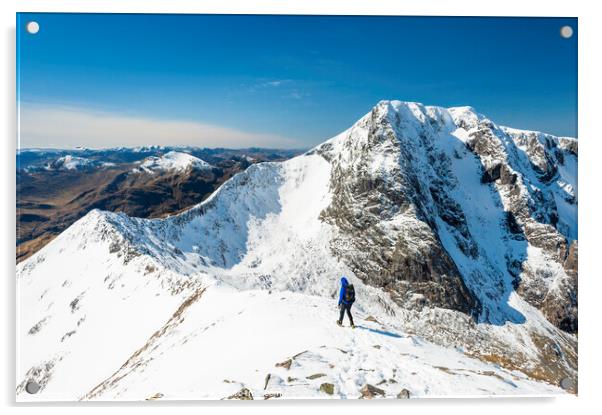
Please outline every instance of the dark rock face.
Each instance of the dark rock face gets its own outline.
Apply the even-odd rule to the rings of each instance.
[[[482,183],[489,183],[494,182],[499,179],[500,179],[501,176],[502,166],[501,164],[495,164],[494,166],[484,171],[481,180]]]
[[[567,332],[574,333],[578,332],[578,304],[577,300],[578,286],[578,245],[577,241],[573,241],[570,246],[563,265],[566,272],[569,278],[562,281],[560,285],[556,290],[549,292],[541,305],[541,309],[548,320],[558,327]]]
[[[367,284],[383,288],[400,305],[413,303],[417,301],[427,305],[453,309],[469,314],[479,314],[479,303],[466,286],[458,270],[439,240],[432,212],[432,208],[439,208],[443,220],[454,225],[465,250],[473,255],[477,255],[476,247],[472,246],[466,222],[462,210],[441,191],[442,183],[433,182],[431,187],[426,186],[412,169],[412,153],[404,149],[389,122],[386,112],[375,110],[359,127],[365,130],[364,140],[351,140],[345,143],[345,148],[336,154],[328,143],[315,150],[333,165],[331,184],[333,199],[331,205],[321,213],[321,219],[336,226],[342,232],[330,247],[336,256],[344,259],[347,265]],[[392,161],[391,167],[374,172],[370,169],[376,162],[373,158],[378,153]],[[433,165],[444,171],[446,160],[433,155]],[[394,219],[400,212],[404,220],[398,224]]]

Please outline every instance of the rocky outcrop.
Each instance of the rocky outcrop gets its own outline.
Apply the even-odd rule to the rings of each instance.
[[[434,180],[429,187],[414,169],[412,149],[402,145],[404,138],[397,135],[385,106],[378,106],[355,126],[349,134],[354,136],[335,145],[328,142],[314,150],[333,164],[331,180],[332,204],[321,213],[321,219],[336,226],[340,233],[331,245],[334,254],[344,260],[365,283],[385,289],[399,305],[412,305],[418,297],[423,304],[457,310],[469,314],[478,314],[479,302],[466,286],[458,270],[439,239],[432,210],[439,209],[443,220],[454,225],[465,251],[476,256],[476,248],[472,245],[464,216],[458,206],[441,191],[442,179]],[[445,160],[437,159],[432,163],[442,171],[445,167]]]
[[[246,388],[242,388],[241,390],[234,394],[226,398],[228,400],[254,400],[253,396],[250,390]]]

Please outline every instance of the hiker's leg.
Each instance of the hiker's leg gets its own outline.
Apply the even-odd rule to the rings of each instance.
[[[354,325],[353,319],[350,309],[351,311],[351,304],[350,304],[346,306],[346,309],[347,315],[352,326],[353,325]]]
[[[339,322],[342,323],[343,321],[345,309],[345,307],[342,303],[339,307],[340,311]]]

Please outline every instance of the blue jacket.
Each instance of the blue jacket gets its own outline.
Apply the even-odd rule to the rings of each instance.
[[[349,284],[348,280],[344,277],[342,277],[341,280],[341,287],[340,291],[338,304],[340,305],[343,304],[348,305],[351,304],[344,300],[345,296],[346,288]]]

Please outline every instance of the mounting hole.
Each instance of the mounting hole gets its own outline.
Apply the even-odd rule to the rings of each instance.
[[[31,34],[37,34],[39,31],[40,27],[38,22],[34,21],[31,21],[27,23],[26,28],[27,32]]]
[[[26,392],[30,394],[36,394],[41,388],[41,387],[37,382],[33,381],[30,381],[26,384],[25,388]]]
[[[572,379],[568,378],[563,378],[560,383],[561,388],[565,390],[570,390],[574,389],[575,385],[574,381]]]
[[[560,33],[562,37],[567,39],[572,37],[573,35],[573,30],[571,26],[564,26],[560,28]]]

